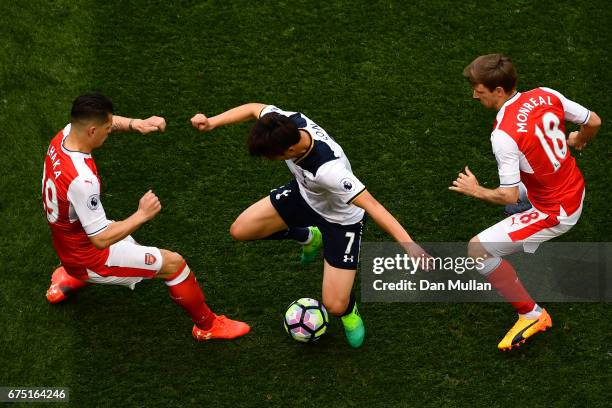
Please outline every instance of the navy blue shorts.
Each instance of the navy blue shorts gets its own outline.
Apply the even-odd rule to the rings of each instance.
[[[361,240],[366,220],[366,216],[358,223],[347,225],[332,223],[326,220],[309,206],[300,194],[298,182],[295,179],[285,185],[271,191],[270,196],[272,204],[289,228],[294,227],[300,227],[317,226],[322,234],[324,253],[324,259],[333,267],[344,269],[356,269],[358,264]]]

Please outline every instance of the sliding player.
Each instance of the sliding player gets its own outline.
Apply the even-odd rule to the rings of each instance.
[[[71,122],[52,139],[45,160],[42,183],[43,203],[53,240],[53,244],[62,264],[52,275],[52,283],[47,292],[47,300],[52,303],[60,303],[77,290],[90,284],[109,284],[129,286],[132,290],[136,284],[144,279],[156,278],[163,279],[168,288],[170,297],[189,314],[194,323],[192,334],[197,341],[218,338],[230,339],[244,335],[250,330],[247,324],[216,315],[210,310],[194,275],[180,254],[163,249],[138,245],[129,235],[145,223],[154,218],[161,209],[161,205],[155,194],[149,190],[140,200],[138,210],[124,221],[112,222],[107,219],[101,200],[100,181],[91,152],[102,146],[109,133],[117,131],[138,131],[143,134],[158,130],[164,131],[166,124],[163,118],[154,116],[145,120],[131,119],[113,115],[113,107],[110,100],[99,94],[79,96],[72,104]]]
[[[520,282],[512,265],[501,257],[521,251],[534,253],[540,243],[561,235],[568,231],[577,223],[582,211],[585,190],[583,177],[568,146],[581,151],[597,133],[601,123],[597,114],[566,98],[558,92],[548,88],[538,88],[521,93],[516,90],[517,74],[510,59],[500,54],[478,56],[463,72],[473,87],[473,97],[481,102],[483,106],[498,111],[490,141],[499,167],[500,186],[494,190],[482,187],[467,166],[449,189],[496,204],[515,204],[519,196],[519,183],[523,183],[533,208],[510,216],[472,238],[469,245],[469,255],[474,258],[487,257],[482,273],[492,284],[514,307],[519,315],[518,320],[498,345],[499,349],[506,350],[517,347],[531,336],[552,326],[550,315],[532,299]],[[580,130],[571,132],[566,139],[565,120],[580,125]]]
[[[191,118],[192,126],[201,131],[210,131],[217,127],[252,119],[256,120],[248,138],[248,146],[251,156],[262,156],[272,160],[284,160],[295,178],[247,208],[235,221],[229,231],[234,239],[242,241],[264,239],[291,239],[303,244],[302,264],[313,262],[318,249],[322,244],[324,251],[324,272],[322,290],[323,302],[329,312],[341,318],[349,344],[353,347],[360,347],[364,341],[365,331],[352,289],[359,257],[360,246],[366,213],[384,230],[404,246],[413,257],[421,256],[425,254],[398,222],[367,190],[351,170],[351,166],[342,149],[326,131],[301,113],[284,111],[272,105],[249,103],[210,118],[200,113]]]

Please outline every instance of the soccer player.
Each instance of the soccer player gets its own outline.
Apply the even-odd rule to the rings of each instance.
[[[244,335],[250,330],[247,324],[216,315],[210,310],[194,275],[180,254],[168,250],[138,245],[129,235],[145,223],[154,218],[161,209],[161,204],[155,194],[150,190],[141,197],[137,211],[123,221],[109,222],[102,204],[99,176],[91,152],[101,146],[111,132],[126,131],[137,131],[144,134],[158,130],[164,132],[166,124],[164,118],[153,116],[144,120],[127,118],[114,115],[112,101],[97,93],[77,97],[73,103],[71,113],[71,122],[52,139],[45,158],[42,183],[43,204],[52,235],[53,244],[62,264],[52,275],[51,284],[46,295],[49,302],[56,303],[63,301],[77,290],[90,284],[104,284],[123,285],[134,289],[135,284],[145,279],[156,278],[162,279],[168,287],[170,298],[185,310],[194,322],[192,333],[196,341],[220,338],[230,339]]]
[[[521,251],[533,253],[541,243],[568,232],[577,223],[582,211],[585,189],[583,177],[568,146],[581,151],[597,133],[601,123],[599,116],[554,90],[542,87],[524,92],[516,92],[517,73],[510,59],[502,54],[491,54],[478,57],[464,69],[464,75],[473,86],[473,98],[478,100],[487,108],[498,111],[491,136],[493,152],[497,160],[500,184],[495,190],[480,186],[477,179],[467,166],[449,189],[495,204],[515,204],[519,198],[519,184],[523,183],[533,208],[510,216],[472,238],[468,248],[471,258],[485,257],[484,268],[480,271],[506,300],[510,302],[519,314],[518,320],[497,346],[500,350],[506,350],[517,347],[533,335],[552,326],[550,315],[532,299],[519,280],[512,265],[501,257]],[[581,130],[571,132],[566,139],[565,120],[579,125]]]
[[[364,341],[365,330],[352,289],[355,277],[366,213],[408,251],[413,257],[424,256],[424,252],[397,221],[366,189],[352,171],[350,163],[339,144],[321,127],[301,113],[284,111],[272,105],[250,103],[232,109],[210,118],[198,112],[191,120],[192,125],[200,131],[210,131],[217,127],[252,119],[256,120],[248,137],[248,148],[251,156],[262,156],[271,160],[284,160],[294,177],[288,184],[272,190],[270,194],[247,208],[234,222],[230,229],[231,236],[238,241],[265,239],[292,239],[302,244],[302,265],[313,261],[319,248],[323,245],[324,257],[324,269],[322,289],[323,303],[331,314],[341,317],[347,339],[351,347],[360,347]]]

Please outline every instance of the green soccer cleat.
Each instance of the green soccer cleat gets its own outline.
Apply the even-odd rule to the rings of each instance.
[[[314,261],[317,255],[318,251],[322,245],[322,235],[318,227],[312,226],[309,229],[312,234],[312,239],[309,244],[302,245],[302,252],[300,262],[302,266],[306,266]]]
[[[356,348],[361,347],[364,341],[365,335],[365,327],[362,319],[359,314],[356,303],[353,310],[350,314],[341,317],[348,343],[351,347]]]

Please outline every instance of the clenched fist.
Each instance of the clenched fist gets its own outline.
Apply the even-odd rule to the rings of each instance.
[[[166,127],[166,122],[164,118],[156,116],[152,116],[144,120],[140,119],[136,119],[132,121],[132,128],[142,134],[147,134],[151,132],[158,131],[164,132]]]
[[[587,141],[582,135],[579,131],[574,131],[569,134],[568,139],[568,144],[572,147],[579,151],[583,150],[587,145]]]
[[[161,204],[157,196],[150,190],[142,196],[139,202],[139,206],[138,210],[146,221],[153,219],[161,210]]]
[[[197,114],[191,118],[191,123],[193,127],[202,132],[211,131],[214,127],[208,117],[201,113]]]

